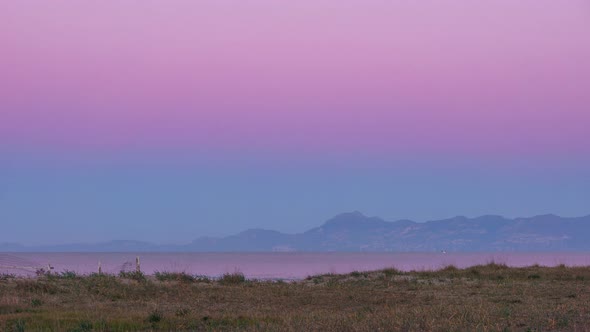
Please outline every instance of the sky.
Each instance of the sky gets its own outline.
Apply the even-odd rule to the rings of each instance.
[[[564,216],[590,215],[590,4],[585,0],[423,0],[311,0],[289,1],[265,0],[129,0],[123,1],[21,0],[0,2],[0,242],[47,244],[133,239],[163,243],[185,243],[201,236],[224,236],[253,227],[300,233],[339,213],[356,210],[390,220],[407,218],[417,221],[490,214],[516,217],[552,213]]]

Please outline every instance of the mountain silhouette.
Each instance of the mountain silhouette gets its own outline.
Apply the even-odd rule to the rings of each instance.
[[[571,218],[566,218],[550,214],[526,218],[507,219],[501,216],[489,215],[473,218],[459,216],[452,218],[421,223],[408,220],[387,221],[377,217],[369,217],[356,211],[338,215],[328,220],[320,226],[298,234],[287,234],[272,230],[258,229],[250,229],[234,235],[220,238],[207,237],[199,238],[188,244],[182,245],[159,245],[146,242],[132,241],[113,241],[95,244],[75,244],[28,247],[13,243],[0,244],[0,251],[13,252],[37,251],[58,252],[199,252],[234,252],[309,251],[323,252],[330,251],[355,252],[363,251],[372,252],[405,252],[460,251],[464,252],[485,251],[590,251],[590,216]]]

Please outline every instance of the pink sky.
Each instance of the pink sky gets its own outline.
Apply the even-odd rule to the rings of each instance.
[[[474,155],[488,156],[535,155],[554,156],[590,154],[590,5],[585,1],[524,0],[368,1],[321,0],[317,1],[170,1],[164,5],[158,1],[3,1],[0,6],[0,139],[5,147],[28,150],[56,149],[74,154],[78,151],[132,151],[152,146],[161,149],[209,149],[221,151],[251,150],[266,153],[318,154],[331,152]]]
[[[406,218],[422,221],[464,215],[498,214],[513,217],[552,213],[568,216],[587,215],[590,187],[590,1],[584,0],[45,0],[0,0],[0,220],[4,221],[0,242],[44,243],[50,239],[56,243],[132,239],[164,243],[189,242],[202,235],[228,235],[251,227],[302,232],[341,212],[356,210],[390,220]]]

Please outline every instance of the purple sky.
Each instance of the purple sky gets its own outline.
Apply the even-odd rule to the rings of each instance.
[[[517,217],[550,212],[565,215],[589,214],[590,188],[590,5],[586,0],[402,1],[367,0],[237,1],[61,1],[22,0],[0,2],[0,219],[9,231],[0,233],[0,241],[48,242],[44,236],[30,234],[31,226],[50,234],[53,242],[135,238],[163,242],[187,241],[197,236],[226,234],[253,226],[293,232],[302,231],[342,211],[359,210],[388,218],[426,219],[493,213]]]

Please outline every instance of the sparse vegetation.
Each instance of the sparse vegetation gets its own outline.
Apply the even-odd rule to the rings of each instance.
[[[583,291],[590,286],[590,267],[559,267],[551,268],[538,266],[514,268],[491,263],[464,269],[447,267],[438,271],[420,271],[404,272],[393,269],[374,271],[360,271],[342,275],[329,274],[314,276],[295,282],[247,281],[242,273],[228,273],[217,280],[171,272],[163,272],[150,276],[129,272],[118,275],[52,276],[43,275],[35,279],[7,278],[0,279],[0,331],[110,331],[231,330],[270,331],[281,330],[370,331],[382,330],[439,331],[473,330],[492,331],[562,331],[585,330],[590,326],[590,293]]]
[[[31,306],[34,307],[38,307],[42,305],[43,304],[42,300],[38,299],[39,298],[35,298],[31,300]]]
[[[143,272],[139,271],[134,271],[130,272],[124,271],[120,271],[119,276],[121,278],[134,280],[139,282],[143,282],[147,280],[145,275]]]
[[[77,273],[74,271],[66,270],[57,275],[58,277],[68,279],[74,279],[78,277]]]
[[[0,281],[5,281],[11,279],[15,279],[16,277],[17,276],[13,274],[1,273],[0,274]]]
[[[156,279],[163,282],[165,281],[169,281],[190,282],[188,283],[197,281],[197,279],[191,275],[188,274],[184,272],[162,272],[156,271],[154,275]]]

